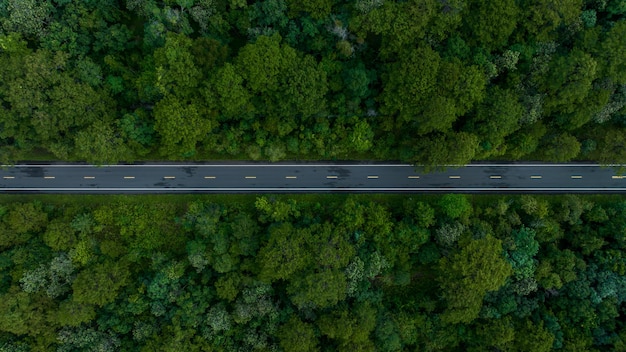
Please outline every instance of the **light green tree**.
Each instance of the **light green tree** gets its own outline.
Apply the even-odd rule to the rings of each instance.
[[[175,96],[168,95],[156,105],[154,110],[155,120],[155,131],[161,136],[161,146],[160,151],[163,156],[178,158],[195,154],[197,143],[203,139],[218,123],[209,118],[205,118],[202,114],[203,108],[197,105],[197,102],[186,103]]]
[[[482,305],[483,298],[487,292],[498,290],[512,273],[511,265],[505,260],[501,241],[490,235],[482,239],[470,240],[461,244],[459,252],[447,257],[442,258],[439,262],[438,269],[440,275],[438,279],[443,297],[446,304],[446,308],[441,315],[442,320],[449,323],[468,323],[477,318]]]
[[[287,352],[312,352],[319,351],[318,340],[312,325],[304,322],[295,315],[292,315],[288,322],[281,326],[278,333],[280,340],[280,346]]]

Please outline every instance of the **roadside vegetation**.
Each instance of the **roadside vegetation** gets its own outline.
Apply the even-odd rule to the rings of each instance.
[[[430,197],[395,196],[309,195],[233,196],[229,199],[211,196],[77,196],[61,201],[34,196],[0,197],[0,349],[4,351],[362,351],[443,350],[476,351],[625,350],[626,328],[621,316],[626,298],[626,258],[625,254],[626,204],[623,197],[553,196],[497,196],[485,197],[450,194]]]
[[[7,0],[0,2],[0,158],[3,162],[25,159],[85,160],[95,163],[140,160],[252,159],[257,160],[308,159],[315,160],[350,159],[399,160],[429,165],[456,164],[485,159],[626,162],[626,26],[623,0],[466,0],[247,0]]]

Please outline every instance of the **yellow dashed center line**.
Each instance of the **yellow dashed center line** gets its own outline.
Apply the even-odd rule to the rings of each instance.
[[[44,176],[44,179],[55,179],[55,177],[53,176]]]
[[[205,179],[214,179],[217,177],[213,176],[204,176]]]
[[[462,177],[460,176],[457,175],[453,176],[449,176],[450,179],[459,179]]]
[[[489,179],[500,179],[503,177],[498,175],[493,175],[489,177],[491,178]]]
[[[2,178],[7,179],[13,179],[16,177],[12,176],[5,176]]]
[[[418,179],[421,177],[414,175],[410,176],[407,177],[410,179]]]
[[[377,179],[380,177],[375,175],[374,175],[370,175],[366,177],[369,179]]]
[[[285,176],[286,179],[295,179],[298,177],[294,176]]]
[[[334,175],[330,175],[325,178],[330,179],[336,179],[339,177]]]
[[[136,177],[132,176],[124,176],[124,179],[133,179]]]
[[[162,178],[167,179],[175,179],[175,176],[165,176]]]
[[[580,175],[572,175],[571,178],[574,179],[582,179],[582,176]]]
[[[611,177],[613,178],[611,179],[623,179],[626,177],[624,176],[619,175],[615,175]]]
[[[533,175],[529,177],[532,179],[540,179],[543,177],[539,175]]]
[[[256,176],[245,176],[246,179],[256,179]]]
[[[95,177],[93,176],[85,176],[82,178],[87,179],[95,179]]]

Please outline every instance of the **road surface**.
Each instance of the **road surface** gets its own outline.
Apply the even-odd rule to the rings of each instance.
[[[6,166],[0,169],[0,191],[4,193],[28,192],[63,193],[180,193],[203,192],[209,193],[278,192],[428,192],[493,193],[535,192],[552,193],[626,193],[626,178],[616,173],[615,168],[600,166],[596,164],[543,164],[539,163],[513,164],[472,164],[459,167],[449,167],[445,171],[425,173],[418,168],[404,164],[350,163],[275,163],[271,164],[257,163],[250,164],[244,163],[173,164],[151,164],[102,166],[67,164]]]

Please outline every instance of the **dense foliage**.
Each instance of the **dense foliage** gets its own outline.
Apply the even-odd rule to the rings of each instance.
[[[166,200],[73,202],[49,204],[38,201],[4,204],[0,210],[0,349],[4,351],[377,351],[423,350],[494,351],[578,351],[625,350],[626,328],[622,314],[626,297],[626,201],[622,198],[596,200],[572,195],[555,197],[505,196],[486,199],[452,194],[430,198],[401,197],[373,201],[361,196],[305,197],[260,196],[255,201],[217,202],[205,196],[180,206]]]
[[[428,164],[462,163],[476,159],[497,158],[566,161],[574,158],[626,163],[626,5],[620,0],[143,0],[0,0],[0,156],[3,161],[39,156],[95,162],[163,158],[174,159],[241,158],[275,160],[287,158],[331,159],[338,158],[398,159]]]

